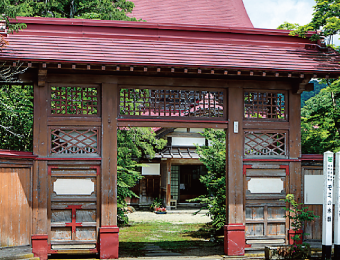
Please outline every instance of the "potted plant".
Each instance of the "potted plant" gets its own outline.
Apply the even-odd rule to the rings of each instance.
[[[162,203],[161,199],[157,198],[156,197],[150,206],[150,210],[152,211],[156,211],[156,208],[160,208],[162,204]]]
[[[158,214],[166,214],[167,212],[165,207],[156,207],[155,209],[155,213]]]
[[[301,245],[302,243],[303,230],[302,229],[304,223],[308,221],[308,222],[312,221],[319,216],[314,215],[313,211],[309,211],[307,207],[303,207],[303,203],[298,203],[296,202],[293,194],[287,194],[285,199],[284,201],[288,203],[288,207],[283,207],[286,212],[285,218],[286,217],[288,217],[291,221],[291,225],[292,229],[288,231],[288,237],[289,245]]]
[[[312,221],[319,216],[314,215],[313,211],[307,211],[308,207],[303,207],[303,203],[298,203],[296,202],[293,194],[287,194],[284,200],[289,206],[283,208],[286,212],[285,217],[288,217],[291,221],[292,230],[288,230],[288,245],[284,246],[274,247],[265,247],[265,259],[307,259],[311,256],[310,244],[302,242],[303,231],[302,230],[304,222],[308,221]]]

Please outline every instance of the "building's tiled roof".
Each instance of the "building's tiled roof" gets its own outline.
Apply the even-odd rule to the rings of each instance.
[[[27,29],[7,36],[9,43],[0,53],[0,60],[13,60],[60,63],[109,65],[148,66],[167,66],[185,68],[203,68],[253,70],[264,71],[268,70],[275,71],[317,73],[340,73],[339,54],[331,50],[320,50],[318,46],[312,44],[306,39],[289,36],[287,31],[256,29],[234,29],[219,27],[209,27],[169,25],[161,25],[139,22],[101,21],[73,19],[31,18],[19,18],[18,21],[27,23]]]
[[[144,20],[148,22],[157,23],[195,24],[196,25],[210,25],[230,27],[253,27],[253,26],[247,14],[242,0],[213,0],[215,1],[207,0],[133,0],[135,7],[129,16]]]
[[[158,159],[160,158],[164,158],[183,159],[199,159],[200,157],[197,153],[195,147],[166,147],[160,152],[156,153],[154,158]]]

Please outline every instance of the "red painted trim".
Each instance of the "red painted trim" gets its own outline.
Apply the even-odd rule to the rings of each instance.
[[[31,236],[32,252],[33,253],[35,257],[39,257],[39,259],[43,260],[47,260],[48,258],[48,235],[46,234],[35,234]]]
[[[280,169],[285,169],[286,171],[286,176],[289,176],[290,172],[289,171],[289,165],[280,165]]]
[[[148,119],[150,118],[136,119],[120,118],[116,120],[119,122],[130,121],[141,122],[145,121],[150,122],[148,121],[155,122],[176,122],[193,123],[211,123],[216,124],[214,123],[221,124],[226,124],[229,122],[227,121],[218,121],[210,120],[212,121],[206,120],[185,120],[167,119]]]
[[[116,226],[103,226],[105,227],[100,227],[100,233],[119,233],[119,228]]]
[[[246,248],[245,239],[245,227],[242,222],[238,224],[236,223],[234,224],[228,224],[224,226],[224,253],[229,256],[240,256],[245,254],[245,246]]]
[[[60,254],[60,251],[62,251],[63,255],[65,250],[66,249],[59,249],[61,250],[55,249],[49,249],[48,252],[50,254]],[[80,250],[82,249],[76,249],[76,251],[80,251],[82,252],[84,251],[90,253],[98,253],[98,250],[96,249],[86,249]],[[51,248],[51,246],[53,245],[49,244],[49,248]],[[72,250],[71,248],[70,252]]]
[[[51,173],[52,169],[58,169],[58,166],[48,166],[48,175],[51,176]]]
[[[72,222],[70,223],[65,223],[66,228],[67,227],[71,227],[72,229],[72,233],[75,233],[76,231],[76,227],[81,227],[82,225],[81,221],[80,223],[77,223],[76,220],[76,211],[77,209],[81,209],[82,207],[82,205],[69,205],[64,209],[71,209],[72,211],[71,215],[72,217]]]
[[[101,166],[91,166],[90,169],[95,169],[97,173],[97,176],[101,174],[100,173]]]
[[[0,158],[4,157],[6,158],[10,158],[27,159],[33,159],[37,157],[37,155],[33,155],[33,153],[31,152],[16,151],[12,150],[6,150],[0,149]]]
[[[243,175],[246,175],[246,170],[248,169],[252,169],[252,165],[243,165]]]
[[[101,161],[101,158],[36,158],[33,160],[40,161]]]
[[[245,225],[242,224],[244,223],[230,223],[232,224],[228,224],[224,226],[224,230],[229,231],[244,231],[245,229]]]
[[[302,160],[300,159],[243,159],[243,161],[248,161],[246,162],[250,161],[259,162],[257,161],[264,162],[299,162]]]
[[[314,160],[322,161],[323,159],[323,155],[321,154],[301,154],[303,155],[299,158],[303,161],[313,161],[311,160],[315,161]]]
[[[31,236],[32,239],[37,240],[44,240],[48,239],[48,235],[42,234],[35,234]]]

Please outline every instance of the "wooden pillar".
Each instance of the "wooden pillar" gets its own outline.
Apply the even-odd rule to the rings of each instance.
[[[167,182],[166,187],[166,206],[167,210],[171,210],[171,204],[170,206],[171,196],[171,159],[167,159],[166,169],[167,175],[167,179],[166,177]]]
[[[301,98],[300,94],[294,94],[291,90],[289,93],[289,122],[290,126],[289,131],[289,147],[288,145],[290,159],[298,159],[301,155],[301,114],[300,106]],[[297,202],[302,203],[303,194],[302,196],[303,189],[302,191],[303,180],[301,170],[301,162],[290,162],[289,177],[289,193],[294,195]]]
[[[47,212],[48,200],[48,180],[47,161],[35,161],[33,167],[33,178],[32,183],[33,187],[32,194],[32,241],[33,253],[42,260],[47,259],[47,249],[48,227],[48,216]],[[34,85],[34,111],[33,134],[33,153],[39,157],[47,158],[48,153],[48,130],[47,126],[48,104],[48,90],[45,84],[39,86],[36,82]]]
[[[101,227],[99,231],[100,241],[99,250],[101,259],[105,259],[118,258],[118,251],[119,247],[118,240],[118,234],[119,230],[117,226],[117,113],[119,98],[117,84],[102,84],[102,148],[101,193]]]
[[[228,100],[228,128],[226,132],[227,161],[226,166],[227,170],[226,175],[226,204],[227,224],[224,228],[224,232],[225,236],[224,241],[224,250],[226,255],[244,255],[245,241],[244,211],[243,200],[243,161],[243,113],[244,108],[243,99],[243,87],[229,87]]]

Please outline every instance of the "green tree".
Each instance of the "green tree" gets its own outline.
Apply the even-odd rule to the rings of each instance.
[[[319,93],[322,89],[327,87],[327,85],[326,83],[321,81],[322,80],[313,80],[309,83],[313,83],[314,84],[314,88],[313,91],[305,91],[302,93],[301,94],[301,108],[305,106],[305,102]]]
[[[117,152],[117,165],[118,169],[117,186],[118,219],[120,223],[127,223],[128,219],[124,214],[124,209],[126,205],[125,197],[136,197],[137,195],[130,190],[142,177],[138,168],[142,166],[138,161],[143,157],[152,159],[155,155],[155,150],[160,150],[166,145],[167,141],[162,139],[156,139],[156,133],[150,128],[125,128],[121,129],[118,129],[117,138],[118,149]]]
[[[340,106],[340,90],[339,81],[337,80],[328,87],[321,90],[319,94],[311,98],[305,102],[305,106],[302,108],[301,115],[302,115],[301,124],[302,153],[313,154],[318,154],[330,150],[335,152],[340,151]]]
[[[43,0],[5,0],[10,3],[10,7],[17,7],[16,15],[21,16],[35,17],[38,16],[42,17],[65,18],[78,18],[89,19],[112,20],[118,20],[135,21],[137,20],[126,15],[127,13],[131,13],[134,6],[133,2],[125,0]]]
[[[210,145],[201,147],[197,146],[197,151],[200,156],[200,160],[206,166],[208,173],[200,177],[200,181],[204,184],[207,189],[207,194],[191,200],[189,200],[199,202],[204,205],[207,210],[208,208],[208,214],[211,218],[213,227],[217,230],[221,230],[226,222],[226,180],[225,176],[226,166],[226,136],[223,130],[206,129],[202,135],[208,140]]]
[[[336,151],[340,150],[339,134],[340,128],[340,113],[339,109],[340,99],[340,80],[333,80],[326,89],[321,90],[320,93],[309,99],[305,101],[305,105],[302,109],[301,132],[302,153],[322,153],[328,150]],[[309,30],[318,32],[312,36],[311,40],[318,40],[324,37],[329,37],[329,39],[340,31],[340,0],[315,0],[314,12],[311,22],[303,26],[299,26],[290,33],[292,35],[297,35],[304,38]],[[337,51],[339,51],[339,47],[331,46]],[[280,26],[283,28],[290,23],[286,23]],[[325,81],[321,81],[321,85],[325,83]]]
[[[6,149],[24,151],[32,151],[33,139],[32,141],[33,131],[33,87],[25,85],[0,85],[0,149]]]
[[[286,21],[284,23],[280,25],[277,29],[286,30],[294,30],[298,28],[299,26],[299,24],[295,23],[290,23]]]
[[[318,40],[322,36],[331,36],[337,34],[340,30],[340,0],[315,0],[316,4],[314,7],[314,11],[312,19],[308,24],[299,27],[290,34],[294,35],[298,35],[304,37],[308,31],[320,31],[320,33],[316,34],[312,37],[314,40]]]

